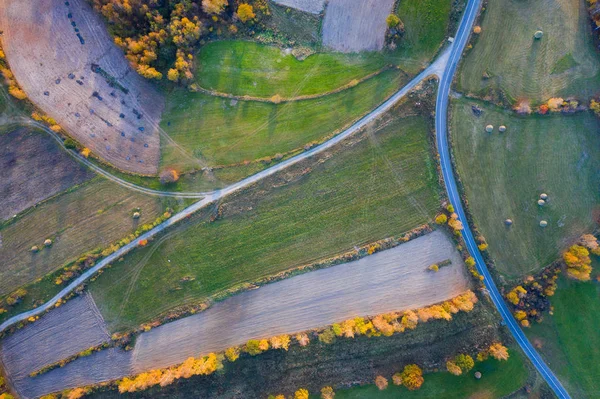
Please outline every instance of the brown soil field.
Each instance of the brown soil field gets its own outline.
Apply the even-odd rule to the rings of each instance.
[[[0,226],[0,296],[9,293],[17,287],[31,282],[61,267],[67,262],[74,260],[86,252],[98,248],[103,248],[135,231],[138,226],[152,221],[163,212],[166,205],[157,197],[152,197],[128,190],[102,178],[96,178],[73,190],[57,196],[34,208],[13,222]],[[134,209],[139,207],[142,211],[140,219],[134,220],[132,216]],[[52,246],[46,248],[43,243],[49,237],[53,242]],[[30,251],[34,244],[41,249],[37,254]]]
[[[19,128],[0,134],[0,200],[2,204],[0,208],[0,221],[5,220],[34,205],[58,193],[92,178],[95,174],[74,160],[60,148],[54,140],[44,133],[26,128]]]
[[[92,299],[87,293],[72,300],[43,317],[35,323],[29,325],[3,340],[0,344],[0,359],[8,374],[11,384],[17,391],[19,395],[25,398],[32,397],[28,392],[33,384],[29,374],[57,361],[76,354],[91,347],[96,346],[108,341],[110,337],[104,325],[103,320]]]
[[[352,52],[382,50],[384,44],[385,34],[387,27],[385,19],[392,11],[394,0],[329,0],[326,10],[322,29],[324,45],[337,51],[346,52]]]
[[[304,11],[310,13],[314,14],[318,14],[324,9],[325,0],[273,0],[275,3]]]
[[[0,0],[0,29],[4,33],[0,37],[11,69],[17,80],[34,104],[54,119],[74,138],[104,160],[125,171],[147,175],[157,174],[160,153],[160,143],[158,125],[163,107],[163,100],[151,86],[132,70],[121,51],[113,42],[100,18],[84,0],[27,0]],[[101,68],[94,71],[93,66]]]

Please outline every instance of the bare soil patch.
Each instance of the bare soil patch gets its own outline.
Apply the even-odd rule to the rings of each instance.
[[[323,44],[335,50],[343,52],[375,51],[383,48],[386,30],[387,28],[385,19],[392,11],[394,0],[330,0],[327,5],[323,27]]]
[[[30,373],[50,364],[80,352],[90,347],[102,344],[110,339],[103,320],[90,295],[85,294],[72,300],[44,316],[36,322],[29,325],[3,340],[0,344],[0,358],[12,385],[23,398],[35,397],[36,380],[29,377]]]
[[[157,173],[159,158],[159,138],[158,125],[163,106],[162,99],[147,82],[132,70],[121,51],[113,43],[99,17],[84,0],[33,0],[24,2],[19,0],[0,0],[0,29],[4,32],[1,38],[4,49],[14,75],[33,103],[54,119],[73,137],[103,159],[121,169],[130,172],[149,175]]]
[[[74,160],[60,148],[54,140],[46,134],[25,128],[20,128],[0,135],[0,197],[2,204],[0,208],[0,220],[5,220],[47,198],[92,178],[95,174]]]
[[[273,0],[275,3],[286,6],[298,9],[307,12],[315,14],[319,14],[324,8],[325,0]]]

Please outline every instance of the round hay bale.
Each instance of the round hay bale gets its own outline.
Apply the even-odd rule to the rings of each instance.
[[[499,132],[503,133],[504,132],[506,131],[506,127],[505,125],[501,125],[499,128]]]
[[[486,131],[486,132],[490,133],[493,132],[494,127],[492,126],[494,125],[489,124],[491,125],[487,125],[485,129]]]
[[[475,26],[473,29],[473,33],[478,34],[480,34],[482,30],[483,29],[479,26]]]
[[[52,240],[48,239],[47,238],[44,242],[44,244],[47,248],[48,247],[52,245]]]
[[[513,223],[512,219],[506,219],[504,223],[506,224],[504,225],[511,226]]]
[[[482,373],[478,371],[474,373],[475,378],[477,379],[481,379],[482,375]]]
[[[31,252],[34,252],[35,253],[39,251],[39,250],[38,246],[35,246],[35,245],[31,247]]]
[[[548,199],[548,195],[546,193],[542,193],[541,195],[540,193],[540,198],[545,201]]]
[[[546,202],[542,199],[539,199],[541,200],[537,200],[539,201],[537,202],[539,206],[544,206]]]
[[[540,39],[543,37],[543,32],[540,30],[539,30],[535,32],[534,37],[534,38],[539,40]]]
[[[542,220],[542,222],[541,220],[539,224],[540,226],[541,227],[545,227],[549,224],[548,223],[546,220]]]
[[[140,214],[139,212],[134,212],[133,214],[133,218],[135,219],[139,219],[141,215]]]

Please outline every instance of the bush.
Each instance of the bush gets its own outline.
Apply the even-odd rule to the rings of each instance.
[[[173,169],[167,169],[163,171],[161,171],[159,179],[161,184],[166,185],[174,183],[178,181],[179,180],[179,176],[178,172]]]
[[[383,390],[387,389],[388,385],[388,381],[385,377],[381,376],[377,376],[375,380],[375,384],[379,390]]]
[[[446,223],[447,221],[447,216],[445,214],[441,214],[437,216],[435,220],[436,224],[441,225]]]
[[[390,28],[393,28],[399,25],[400,23],[400,19],[397,15],[393,14],[390,14],[386,19],[387,26]]]
[[[77,144],[73,139],[69,138],[67,138],[64,142],[64,144],[65,148],[70,149],[75,149],[77,148]]]
[[[333,388],[329,386],[328,386],[321,389],[321,399],[334,399],[335,394]]]

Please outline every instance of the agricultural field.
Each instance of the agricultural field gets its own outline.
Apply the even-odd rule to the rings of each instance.
[[[0,295],[6,294],[17,287],[30,283],[74,260],[89,251],[105,248],[133,232],[144,223],[151,222],[164,212],[167,206],[177,207],[176,202],[143,195],[129,190],[101,178],[94,178],[86,183],[74,187],[26,212],[19,217],[0,225],[0,235],[2,239],[0,250]],[[132,216],[138,207],[142,216],[136,220]],[[52,245],[46,248],[43,243],[47,239],[52,239]],[[30,251],[33,246],[38,246],[39,252]]]
[[[2,206],[0,210],[0,221],[5,220],[46,199],[75,185],[80,184],[92,178],[94,174],[69,156],[60,147],[48,134],[33,129],[16,127],[5,129],[0,128],[0,196],[2,200]]]
[[[323,94],[342,87],[352,82],[382,69],[385,65],[384,55],[379,53],[344,54],[332,53],[316,53],[300,61],[291,53],[292,49],[284,50],[277,47],[246,41],[216,41],[203,46],[198,55],[199,63],[196,80],[199,86],[206,89],[238,96],[250,96],[268,98],[277,95],[286,98],[308,95]]]
[[[539,270],[556,259],[562,251],[582,234],[593,230],[598,216],[600,200],[598,185],[600,181],[600,140],[598,120],[591,114],[581,112],[571,116],[555,115],[519,117],[510,111],[461,98],[452,102],[451,132],[457,173],[461,177],[473,221],[489,244],[489,252],[499,273],[509,279],[515,279]],[[541,208],[537,203],[541,193],[548,193],[549,201]],[[484,111],[478,118],[470,108],[476,104]],[[496,127],[490,135],[484,129],[489,123]],[[507,125],[506,133],[498,133],[498,125]],[[508,217],[515,223],[508,228],[504,223]],[[538,225],[544,219],[549,223],[544,229]]]
[[[390,376],[386,376],[389,380],[389,387],[381,392],[375,385],[370,385],[338,390],[334,396],[338,399],[378,399],[407,398],[443,398],[452,399],[475,398],[499,398],[508,396],[524,387],[529,373],[526,366],[526,359],[517,347],[511,347],[510,356],[506,363],[491,359],[476,364],[473,370],[466,374],[459,376],[454,376],[447,372],[437,372],[424,375],[425,381],[419,391],[410,391],[403,387],[393,386]],[[478,381],[474,376],[476,371],[482,372],[482,378]],[[318,398],[317,394],[310,398]]]
[[[453,35],[453,32],[447,32],[452,21],[450,20],[454,2],[450,0],[414,0],[412,1],[398,1],[396,13],[404,24],[405,32],[395,50],[388,53],[388,56],[392,62],[397,63],[404,69],[412,72],[427,65],[447,37]],[[456,7],[464,3],[463,1],[458,1]]]
[[[236,194],[219,205],[219,219],[211,223],[204,218],[182,225],[142,250],[136,251],[103,273],[91,287],[92,294],[111,329],[117,330],[135,327],[167,310],[190,301],[202,301],[226,289],[349,250],[355,246],[405,232],[431,220],[439,206],[439,188],[433,160],[430,153],[428,136],[430,132],[427,118],[414,115],[410,104],[397,108],[375,128],[370,128],[360,141],[353,139],[328,152],[297,164],[287,171]]]
[[[528,100],[535,104],[544,103],[548,98],[558,96],[562,97],[575,96],[583,101],[600,91],[600,59],[594,44],[585,0],[543,0],[532,2],[517,0],[497,0],[488,2],[481,25],[482,31],[472,49],[463,60],[463,67],[458,79],[458,90],[484,97],[489,95],[493,98],[500,97],[499,90],[509,102]],[[543,31],[543,37],[537,41],[533,36],[537,30]]]
[[[528,338],[538,347],[543,357],[557,374],[571,395],[578,398],[595,398],[600,390],[600,371],[597,366],[600,361],[600,337],[597,333],[600,329],[600,320],[597,316],[600,312],[600,287],[598,281],[586,282],[575,282],[562,277],[555,295],[549,299],[554,308],[553,315],[547,315],[541,323],[533,325],[531,329],[527,331]],[[600,262],[594,261],[593,266],[596,271],[600,270]]]
[[[390,96],[409,79],[398,70],[388,70],[350,89],[318,99],[276,104],[223,98],[181,90],[175,90],[169,94],[161,126],[177,145],[164,144],[161,162],[163,166],[174,166],[183,170],[206,164],[211,166],[236,164],[299,149],[307,143],[319,141],[351,124]],[[188,157],[182,156],[183,151]]]

